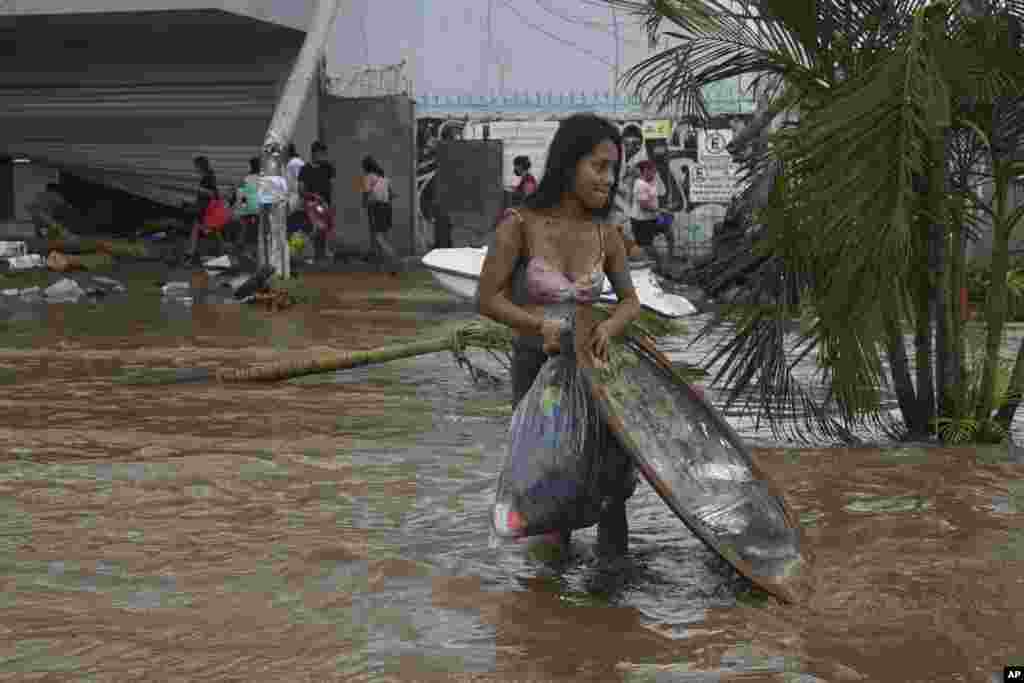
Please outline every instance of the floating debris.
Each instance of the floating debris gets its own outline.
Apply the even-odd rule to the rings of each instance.
[[[27,244],[23,241],[0,241],[0,258],[4,258],[8,259],[23,256],[27,254]]]
[[[77,302],[81,297],[85,296],[86,293],[76,281],[70,278],[64,278],[43,291],[43,295],[48,301],[55,302]]]

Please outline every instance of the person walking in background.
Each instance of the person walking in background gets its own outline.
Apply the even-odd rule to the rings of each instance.
[[[508,208],[522,205],[528,196],[534,193],[537,188],[537,182],[535,178],[529,171],[531,167],[531,162],[529,156],[521,155],[515,157],[513,161],[513,172],[520,179],[517,185],[510,191],[506,189],[504,193],[504,203],[503,210]]]
[[[208,222],[208,211],[212,203],[220,198],[216,177],[209,159],[205,156],[196,156],[193,161],[195,169],[200,177],[196,202],[194,206],[194,216],[189,245],[186,255],[186,263],[195,262],[197,255],[199,236],[210,234],[221,226],[215,227]]]
[[[669,243],[670,254],[674,251],[674,241],[670,230],[659,222],[658,199],[655,163],[649,160],[642,160],[637,165],[640,175],[634,182],[632,195],[633,203],[631,214],[632,231],[637,244],[664,270],[664,264],[653,244],[654,237],[659,234],[664,234]]]
[[[397,275],[394,265],[397,259],[395,252],[386,236],[392,226],[392,205],[393,193],[390,180],[375,159],[368,155],[362,159],[362,168],[364,173],[362,192],[363,206],[366,207],[369,224],[372,255],[380,267],[383,261],[382,255],[386,254],[392,263],[392,275]]]
[[[334,233],[334,221],[332,204],[333,186],[335,175],[335,168],[327,158],[328,150],[326,145],[316,140],[311,147],[311,163],[304,165],[298,176],[299,193],[303,200],[306,217],[311,227],[316,259],[325,258]]]
[[[624,127],[622,131],[623,149],[623,160],[619,167],[618,188],[610,218],[613,222],[624,226],[623,233],[626,239],[635,242],[635,236],[632,232],[632,224],[631,220],[633,200],[632,194],[634,183],[639,174],[636,167],[639,161],[646,158],[641,129],[635,125],[631,124]]]
[[[524,200],[537,190],[537,182],[535,177],[529,172],[532,165],[529,156],[524,155],[516,156],[513,162],[515,175],[520,177],[520,181],[515,190],[516,194],[520,197],[520,200]]]
[[[259,199],[259,194],[261,171],[261,157],[252,157],[249,161],[249,172],[236,192],[236,198],[234,204],[234,214],[238,218],[239,226],[236,242],[238,249],[243,247],[250,232],[254,233],[258,228],[261,209]]]

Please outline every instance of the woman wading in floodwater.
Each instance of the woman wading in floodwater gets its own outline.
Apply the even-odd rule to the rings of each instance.
[[[617,189],[622,150],[622,139],[615,125],[592,114],[577,114],[562,122],[548,150],[546,170],[537,190],[519,210],[509,210],[498,225],[495,246],[487,251],[479,285],[479,312],[514,329],[515,337],[512,372],[515,402],[522,400],[548,357],[559,352],[561,335],[568,325],[568,318],[578,304],[594,304],[601,292],[606,274],[619,300],[612,317],[598,325],[592,337],[595,357],[607,360],[609,343],[639,314],[641,306],[632,284],[620,227],[605,223]],[[628,533],[625,502],[635,491],[637,478],[631,461],[605,426],[602,437],[587,445],[589,456],[603,455],[598,551],[602,555],[618,555],[626,553]],[[558,536],[563,546],[568,546],[572,529],[563,529]]]

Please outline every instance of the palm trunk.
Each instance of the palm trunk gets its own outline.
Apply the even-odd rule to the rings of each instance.
[[[979,422],[990,418],[994,405],[994,391],[1007,304],[1007,284],[1006,280],[1009,261],[1009,227],[1005,218],[1008,185],[1010,179],[1001,163],[997,162],[994,165],[993,229],[994,233],[989,294],[987,298],[986,315],[987,333],[984,364],[979,401],[975,417]]]
[[[952,355],[951,320],[953,291],[950,280],[947,254],[948,240],[944,226],[938,224],[933,231],[933,246],[936,252],[936,285],[933,298],[933,307],[936,323],[935,345],[936,353],[936,400],[938,416],[950,416],[950,405],[954,390],[951,371],[953,363]]]
[[[931,300],[930,273],[921,273],[916,294],[915,345],[915,361],[917,381],[917,417],[923,425],[925,434],[930,434],[933,420],[935,416],[935,395],[933,377],[932,313]]]
[[[918,408],[914,387],[911,378],[904,339],[901,327],[897,319],[889,318],[886,322],[886,350],[898,404],[909,432],[912,436],[921,436],[928,425],[917,418]]]
[[[946,343],[952,348],[951,363],[946,369],[948,381],[953,388],[951,406],[959,416],[966,416],[970,408],[963,403],[966,392],[966,357],[965,324],[967,312],[964,308],[960,293],[965,284],[964,279],[966,255],[966,245],[965,232],[961,223],[962,219],[958,214],[954,219],[950,249],[950,287],[949,296],[952,313],[949,320],[951,333]]]
[[[449,350],[453,349],[453,338],[449,337],[399,344],[362,351],[344,352],[322,356],[318,358],[306,359],[276,363],[266,366],[217,372],[217,378],[224,382],[277,381],[312,374],[333,372],[338,370],[347,369]]]
[[[949,172],[947,151],[950,147],[952,129],[948,129],[933,141],[933,163],[931,169],[931,206],[940,220],[933,227],[931,236],[935,265],[936,288],[934,294],[934,313],[936,321],[936,370],[938,415],[945,417],[951,416],[956,380],[952,321],[954,316],[953,308],[954,302],[959,300],[959,292],[951,276],[951,244],[946,223],[946,214],[942,210],[944,199],[952,188],[952,179]]]

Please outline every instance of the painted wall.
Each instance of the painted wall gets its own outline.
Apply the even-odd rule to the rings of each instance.
[[[437,186],[437,202],[441,216],[446,216],[450,222],[450,238],[453,246],[483,247],[494,229],[495,224],[504,205],[504,191],[501,181],[503,146],[501,140],[486,140],[451,141],[439,144],[436,151],[438,161]],[[435,237],[443,237],[435,232]]]
[[[616,201],[618,209],[612,219],[626,224],[628,233],[628,215],[631,202],[631,181],[635,178],[635,166],[640,160],[653,159],[656,163],[660,209],[674,215],[673,228],[677,245],[684,246],[690,255],[699,256],[709,251],[717,225],[723,220],[732,197],[743,190],[737,183],[738,169],[725,149],[733,134],[724,118],[713,122],[712,129],[700,130],[668,120],[618,121],[624,135],[631,129],[639,133],[641,146],[626,151],[627,157]],[[530,156],[532,164],[531,172],[540,180],[544,174],[547,151],[559,124],[555,121],[497,121],[487,124],[490,138],[503,140],[503,168],[501,174],[503,186],[510,189],[519,181],[513,172],[513,159],[520,155]],[[463,134],[467,140],[483,139],[484,123],[473,123],[465,127]],[[455,240],[455,246],[467,246],[468,242]],[[432,168],[424,167],[424,174],[431,172]],[[432,222],[423,217],[424,224]]]

